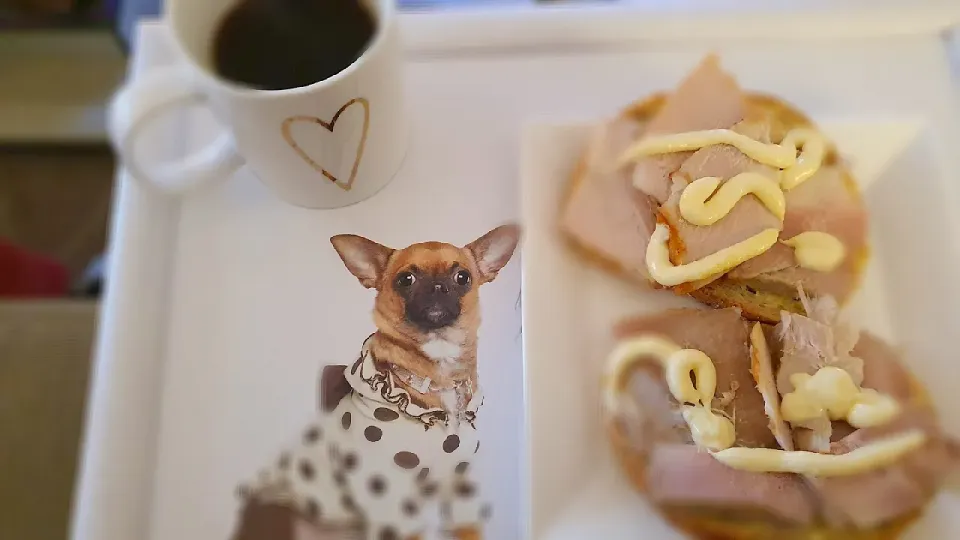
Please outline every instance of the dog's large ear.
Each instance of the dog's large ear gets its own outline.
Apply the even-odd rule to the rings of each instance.
[[[492,281],[500,270],[505,266],[512,256],[518,244],[520,237],[520,227],[515,224],[508,224],[497,227],[464,247],[470,251],[475,259],[480,273],[479,280],[480,284]]]
[[[331,237],[331,242],[347,268],[360,282],[365,288],[376,288],[382,275],[386,268],[390,256],[394,250],[357,235],[344,234]]]

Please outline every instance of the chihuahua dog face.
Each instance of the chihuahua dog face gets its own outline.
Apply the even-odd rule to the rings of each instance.
[[[433,331],[452,325],[458,320],[464,307],[469,310],[476,298],[477,287],[473,286],[477,269],[477,263],[468,251],[440,243],[418,244],[415,249],[402,250],[388,266],[385,274],[390,280],[379,293],[397,297],[389,304],[398,307],[402,306],[406,321],[424,331]]]
[[[378,328],[394,337],[423,343],[429,335],[474,331],[479,323],[478,302],[478,286],[493,280],[501,268],[510,260],[519,240],[519,227],[504,224],[463,247],[437,242],[418,243],[403,249],[392,249],[362,237],[353,235],[337,235],[330,240],[348,269],[364,286],[378,290],[374,313]]]

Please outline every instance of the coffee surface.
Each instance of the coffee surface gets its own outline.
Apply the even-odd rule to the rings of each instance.
[[[214,38],[212,59],[215,71],[222,77],[237,83],[259,89],[274,90],[300,87],[324,80],[340,72],[361,56],[369,45],[375,32],[376,22],[369,10],[357,0],[241,0],[222,20]]]

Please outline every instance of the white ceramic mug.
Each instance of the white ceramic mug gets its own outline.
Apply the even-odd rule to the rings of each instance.
[[[407,149],[408,119],[403,99],[401,55],[393,0],[369,0],[367,4],[376,20],[376,32],[363,56],[338,73],[308,86],[282,90],[260,90],[241,86],[219,77],[212,68],[212,46],[222,17],[241,0],[166,0],[166,20],[187,61],[171,67],[154,69],[127,83],[115,96],[110,108],[109,129],[111,138],[126,167],[134,177],[169,192],[181,192],[216,179],[227,177],[243,164],[248,164],[261,181],[290,203],[311,208],[343,207],[366,199],[384,187],[399,169]],[[208,145],[177,161],[148,165],[139,162],[135,154],[136,143],[152,122],[170,110],[198,104],[208,106],[222,125],[222,133]]]

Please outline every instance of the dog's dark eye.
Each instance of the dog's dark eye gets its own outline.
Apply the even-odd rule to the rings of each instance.
[[[396,284],[401,287],[410,287],[415,283],[416,279],[414,275],[409,272],[402,272],[397,276],[396,280]]]
[[[455,276],[455,280],[458,285],[465,286],[469,284],[471,278],[470,273],[464,270],[459,270]]]

